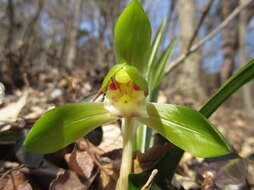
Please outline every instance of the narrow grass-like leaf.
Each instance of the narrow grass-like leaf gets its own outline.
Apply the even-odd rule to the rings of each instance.
[[[162,54],[158,61],[154,62],[151,67],[150,72],[148,77],[149,81],[149,87],[150,91],[151,91],[159,86],[165,74],[165,70],[166,64],[167,64],[170,57],[175,44],[176,38],[174,38],[170,43],[166,49]]]
[[[254,78],[254,59],[253,59],[244,66],[235,74],[226,81],[220,88],[209,100],[201,109],[200,111],[204,116],[208,117],[224,102],[237,90],[242,86]]]
[[[103,103],[83,103],[79,104],[74,104],[62,106],[56,108],[45,113],[34,125],[25,140],[24,145],[26,149],[34,153],[49,153],[54,152],[64,147],[78,139],[97,127],[107,122],[116,120],[116,118],[112,117],[108,111],[104,107]]]
[[[196,156],[201,157],[212,157],[224,155],[229,153],[232,151],[230,147],[227,142],[217,129],[201,114],[197,111],[193,110],[190,108],[179,106],[167,104],[148,104],[147,108],[149,116],[148,118],[139,118],[138,120],[143,123],[151,127],[159,132],[163,136],[171,142],[182,149],[191,153]]]
[[[151,140],[150,139],[150,138],[148,139],[147,128],[148,130],[147,126],[143,125],[145,124],[140,124],[137,129],[135,141],[135,150],[140,150],[138,151],[145,152],[146,150],[146,140]]]
[[[158,30],[157,31],[156,35],[151,46],[150,50],[149,50],[148,67],[148,72],[146,73],[150,73],[151,68],[152,64],[153,63],[155,62],[159,49],[160,46],[163,38],[165,34],[165,30],[167,22],[167,18],[164,18]]]
[[[114,42],[115,52],[118,63],[126,63],[134,66],[140,70],[141,72],[144,71],[147,65],[146,62],[147,54],[149,50],[150,46],[151,34],[151,27],[150,22],[139,1],[137,0],[132,0],[129,4],[124,10],[120,16],[117,22],[115,27]]]

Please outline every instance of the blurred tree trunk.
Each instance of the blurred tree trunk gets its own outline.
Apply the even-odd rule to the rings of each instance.
[[[5,84],[7,93],[11,92],[14,87],[19,87],[23,85],[22,75],[20,69],[20,59],[19,55],[16,54],[19,52],[15,52],[16,47],[15,46],[15,34],[17,33],[18,27],[17,28],[18,23],[16,22],[15,9],[14,3],[13,0],[8,0],[7,6],[6,9],[9,24],[8,25],[8,33],[4,48],[4,56],[3,63],[1,63],[0,68],[0,80]]]
[[[179,78],[178,76],[176,80],[176,88],[185,95],[188,95],[196,97],[202,98],[206,97],[205,93],[201,85],[200,79],[201,71],[201,58],[200,51],[198,51],[191,55],[186,59],[184,64],[181,67]],[[180,26],[181,44],[182,44],[181,51],[184,53],[194,33],[196,22],[195,24],[196,18],[196,14],[195,16],[196,10],[195,1],[193,0],[178,0],[177,3],[177,8],[179,19]]]
[[[232,74],[234,70],[235,64],[235,56],[237,52],[238,46],[238,18],[235,18],[227,25],[223,31],[222,36],[222,49],[224,58],[221,69],[220,76],[220,82],[221,84],[225,82]],[[222,21],[227,18],[229,14],[231,14],[233,10],[237,7],[237,0],[222,0],[220,1],[221,13],[221,19]]]
[[[21,44],[20,49],[21,53],[21,57],[22,56],[24,60],[28,54],[29,49],[32,45],[35,39],[35,34],[34,36],[36,25],[37,23],[42,10],[44,5],[44,1],[46,0],[37,0],[37,2],[38,2],[36,11],[32,19],[26,23],[25,24],[25,29]]]
[[[75,0],[75,4],[74,11],[73,19],[71,19],[70,29],[69,31],[67,52],[65,64],[69,69],[72,68],[73,68],[77,51],[77,37],[79,29],[80,23],[81,14],[82,0]]]
[[[241,66],[244,66],[246,63],[248,61],[246,57],[247,57],[245,48],[246,46],[246,33],[248,20],[247,10],[245,9],[241,11],[239,19],[239,52],[240,62]],[[242,91],[243,95],[243,99],[245,108],[248,114],[249,115],[253,115],[254,112],[253,107],[252,95],[251,90],[252,92],[252,85],[250,84],[246,84],[248,85],[244,86]],[[246,1],[244,0],[239,0],[240,3],[244,3]]]
[[[108,44],[109,42],[110,47],[113,47],[113,39],[114,41],[113,32],[114,24],[115,24],[118,17],[123,8],[126,6],[127,2],[127,0],[116,0],[106,1],[98,0],[94,0],[94,1],[98,7],[100,14],[101,18],[99,20],[99,38],[103,40],[106,39],[108,39]]]
[[[26,22],[19,18],[16,18],[15,1],[11,0],[8,0],[6,10],[8,17],[8,30],[7,39],[4,46],[4,56],[1,61],[0,66],[0,80],[5,84],[7,93],[10,93],[16,87],[22,87],[24,84],[23,77],[23,73],[26,72],[25,64],[23,63],[27,62],[26,58],[29,50],[34,40],[35,26],[37,22],[41,11],[43,7],[44,0],[37,0],[38,4],[37,3],[37,8],[34,15],[30,21]]]

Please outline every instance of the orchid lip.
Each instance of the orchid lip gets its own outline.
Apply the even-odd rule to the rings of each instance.
[[[108,85],[105,98],[104,105],[107,110],[113,115],[121,118],[124,117],[145,117],[147,116],[146,105],[146,95],[145,91],[132,81],[132,80],[128,74],[123,70],[121,70],[115,74],[111,79],[110,83]]]

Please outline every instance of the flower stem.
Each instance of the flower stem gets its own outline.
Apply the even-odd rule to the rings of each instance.
[[[124,118],[126,119],[123,119],[122,129],[123,141],[123,146],[122,159],[120,171],[120,175],[118,181],[117,180],[116,190],[128,190],[128,177],[132,170],[132,160],[133,146],[133,142],[134,132],[136,128],[135,126],[134,119],[128,118]]]

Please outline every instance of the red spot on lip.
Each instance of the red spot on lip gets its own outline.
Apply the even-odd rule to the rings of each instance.
[[[141,88],[135,84],[134,83],[133,89],[139,91],[137,90],[141,90]]]
[[[115,82],[113,82],[109,84],[108,88],[111,90],[117,90],[118,88],[118,84]]]
[[[129,116],[132,117],[139,117],[141,116],[137,113],[133,113]]]

